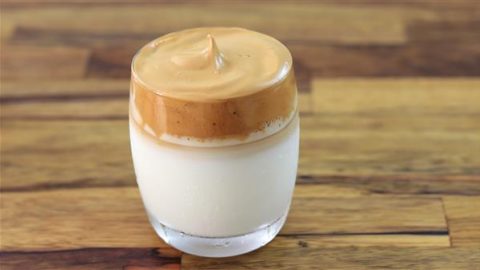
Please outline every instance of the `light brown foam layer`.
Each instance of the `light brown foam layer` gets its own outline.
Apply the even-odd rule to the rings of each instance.
[[[288,121],[296,108],[296,86],[290,53],[280,42],[268,36],[248,30],[236,28],[198,28],[169,34],[151,42],[139,51],[132,64],[131,105],[131,115],[134,121],[147,132],[158,138],[168,136],[193,138],[198,140],[215,139],[246,138],[252,133],[264,130],[274,121]]]
[[[205,101],[220,100],[249,95],[262,90],[276,84],[283,79],[291,68],[292,58],[287,48],[274,38],[260,33],[240,28],[195,28],[165,35],[151,42],[141,49],[135,58],[132,67],[137,80],[143,83],[158,94],[185,100]]]

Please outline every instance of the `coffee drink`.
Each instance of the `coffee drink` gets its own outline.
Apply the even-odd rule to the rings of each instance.
[[[156,231],[166,242],[183,251],[197,255],[213,257],[233,256],[250,251],[268,243],[278,232],[286,219],[296,178],[299,142],[299,122],[297,108],[297,92],[291,56],[287,48],[276,39],[260,33],[239,28],[196,28],[168,34],[149,43],[140,50],[133,60],[130,96],[130,132],[132,153],[137,180],[146,210]]]

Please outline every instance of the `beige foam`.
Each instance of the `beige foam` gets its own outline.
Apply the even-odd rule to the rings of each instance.
[[[201,140],[209,139],[246,138],[252,133],[260,131],[273,121],[287,121],[296,109],[296,84],[292,67],[292,58],[287,48],[277,40],[264,34],[239,28],[196,28],[166,35],[151,42],[141,49],[132,63],[132,81],[131,94],[135,111],[135,119],[142,119],[141,125],[149,127],[158,137],[166,137],[170,136],[195,138]]]

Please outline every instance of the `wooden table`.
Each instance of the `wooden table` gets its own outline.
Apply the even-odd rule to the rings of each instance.
[[[26,0],[22,1],[3,0],[1,8],[1,269],[396,269],[480,269],[480,78],[480,5],[476,0],[448,1],[441,0],[401,1],[317,1],[263,1],[223,2],[125,0],[118,4],[108,0]],[[292,52],[300,88],[301,126],[301,152],[297,185],[288,221],[278,237],[266,247],[247,255],[224,259],[205,259],[183,254],[168,246],[157,237],[147,221],[140,199],[132,169],[127,128],[127,103],[131,57],[142,44],[166,32],[203,25],[243,26],[270,34],[285,42]]]

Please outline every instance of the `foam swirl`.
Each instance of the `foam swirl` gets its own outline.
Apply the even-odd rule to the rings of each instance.
[[[166,35],[153,41],[140,50],[133,64],[133,69],[141,82],[151,87],[158,94],[185,100],[223,100],[252,94],[277,83],[283,79],[291,68],[292,58],[287,48],[282,44],[273,38],[263,34],[239,28],[196,28]]]

